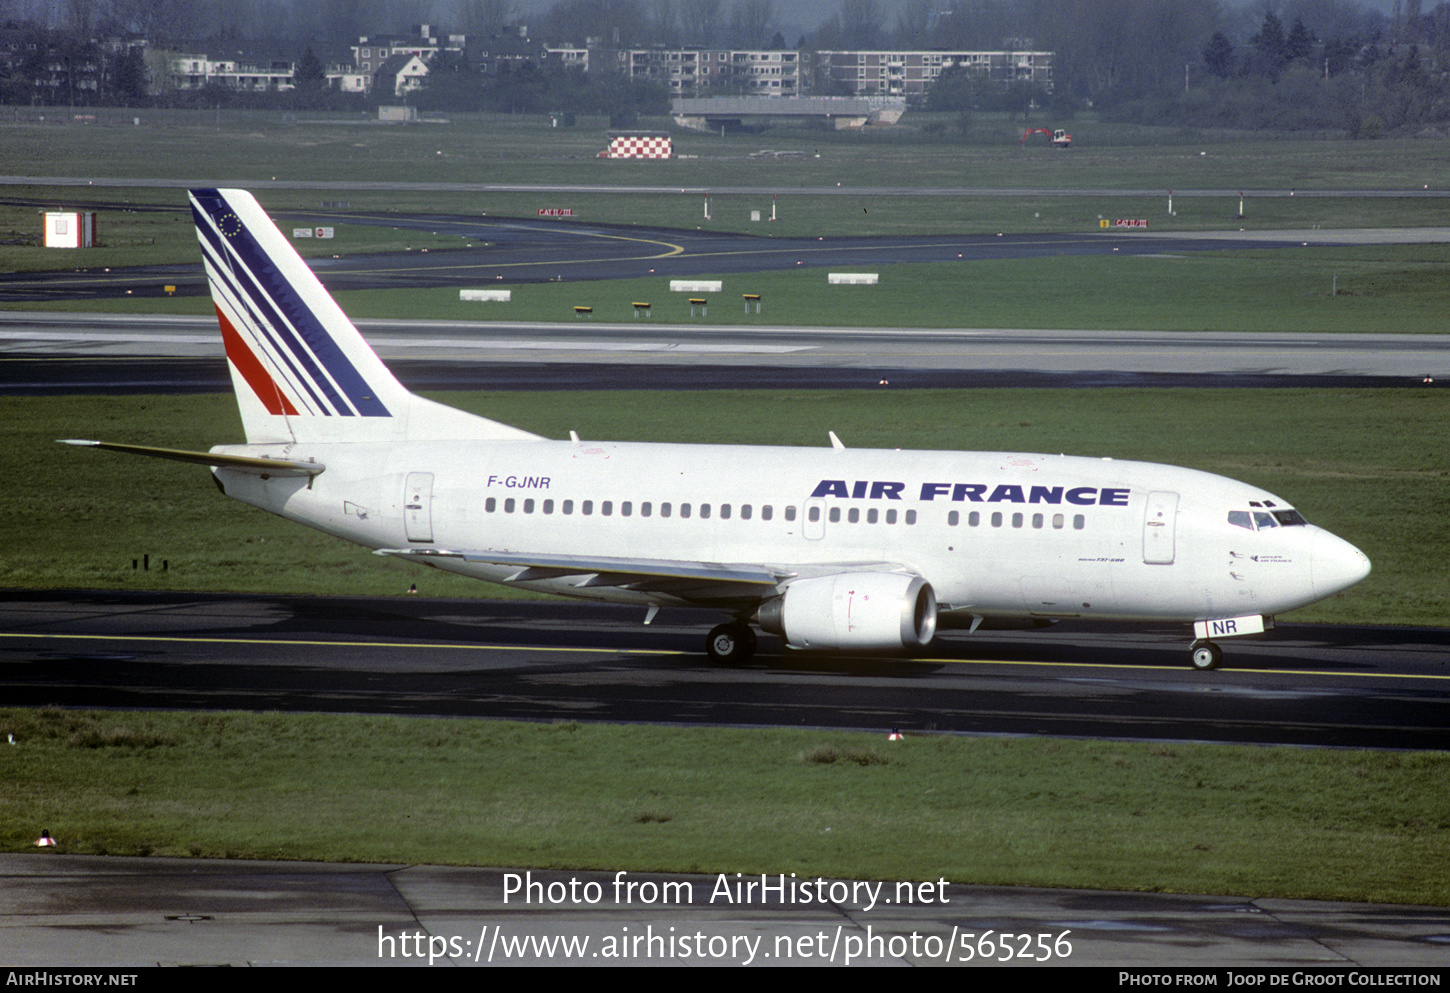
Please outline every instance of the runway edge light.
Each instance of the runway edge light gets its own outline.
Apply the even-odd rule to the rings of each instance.
[[[40,836],[35,842],[35,847],[54,847],[59,844],[50,834],[48,830],[43,829]]]

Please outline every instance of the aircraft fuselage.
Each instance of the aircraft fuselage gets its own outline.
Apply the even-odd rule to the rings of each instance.
[[[671,558],[723,563],[756,563],[803,577],[880,563],[917,573],[932,585],[946,625],[970,623],[970,618],[1092,618],[1190,621],[1247,614],[1272,615],[1319,600],[1358,581],[1369,569],[1363,553],[1321,528],[1303,523],[1287,502],[1250,484],[1196,470],[1150,463],[1042,454],[541,441],[533,442],[226,446],[215,451],[326,463],[328,470],[312,479],[266,479],[224,468],[214,469],[230,496],[373,549],[461,549],[628,558],[648,549],[670,548]],[[431,564],[477,578],[581,597],[662,605],[684,602],[665,591],[582,585],[588,571],[530,579],[512,566],[439,558]]]

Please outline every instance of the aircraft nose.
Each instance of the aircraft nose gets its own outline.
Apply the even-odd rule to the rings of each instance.
[[[1321,530],[1315,537],[1311,546],[1311,574],[1313,587],[1316,598],[1323,599],[1350,587],[1366,578],[1371,570],[1370,561],[1364,553],[1348,542],[1327,531]]]

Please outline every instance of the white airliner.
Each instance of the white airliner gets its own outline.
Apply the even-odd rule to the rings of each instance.
[[[1357,548],[1307,521],[1284,499],[1248,484],[1197,470],[1138,462],[1044,454],[848,449],[834,437],[819,449],[553,440],[417,397],[395,379],[250,194],[241,190],[193,190],[192,207],[247,441],[194,453],[88,441],[68,442],[210,465],[225,495],[385,554],[509,586],[645,607],[647,623],[661,606],[711,606],[733,618],[710,631],[705,649],[717,661],[743,660],[756,647],[752,623],[796,648],[877,652],[921,650],[940,628],[1029,626],[1066,618],[1192,622],[1192,665],[1211,670],[1223,659],[1216,639],[1263,632],[1277,614],[1332,596],[1365,578],[1371,563]]]

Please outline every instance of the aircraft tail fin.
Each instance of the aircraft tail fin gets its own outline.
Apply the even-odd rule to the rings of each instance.
[[[398,382],[251,194],[240,190],[200,189],[190,191],[192,210],[248,443],[437,440],[527,440],[539,436],[417,397]]]

